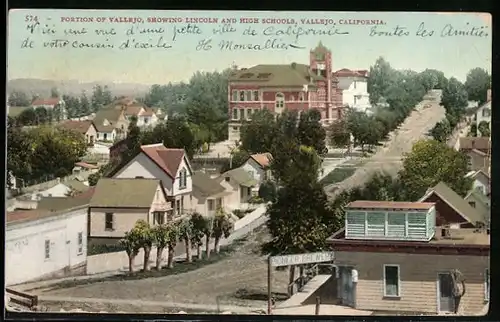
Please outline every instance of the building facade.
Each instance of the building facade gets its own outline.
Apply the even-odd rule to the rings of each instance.
[[[5,266],[6,285],[10,285],[70,274],[84,274],[86,270],[87,246],[87,204],[70,209],[59,211],[40,210],[16,211],[7,214],[5,235],[6,241],[5,248],[7,260]]]
[[[294,63],[286,65],[257,65],[250,68],[242,68],[233,72],[229,79],[228,90],[228,99],[229,103],[228,112],[229,117],[228,134],[230,141],[238,141],[240,137],[240,128],[243,121],[251,119],[253,113],[264,108],[278,115],[287,110],[300,112],[314,108],[320,110],[323,125],[342,117],[342,91],[338,87],[338,82],[332,71],[332,53],[320,42],[317,47],[310,51],[309,65]]]
[[[334,75],[338,81],[338,86],[342,91],[342,104],[356,111],[368,113],[371,113],[371,105],[369,100],[368,85],[368,70],[356,70],[342,69],[335,72]]]

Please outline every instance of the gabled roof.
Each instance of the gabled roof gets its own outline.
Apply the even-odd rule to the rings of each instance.
[[[104,178],[99,180],[95,188],[95,192],[90,202],[90,207],[111,208],[150,208],[154,199],[158,187],[162,182],[158,179],[145,179],[141,178],[129,179],[118,179]]]
[[[489,221],[491,216],[490,212],[491,208],[490,207],[491,203],[489,198],[482,193],[478,191],[474,190],[471,190],[464,199],[468,202],[472,200],[479,202],[474,209],[476,209],[483,217],[485,221]]]
[[[71,120],[60,123],[59,126],[66,129],[75,131],[84,134],[86,134],[90,127],[95,127],[92,122],[92,121],[87,120],[83,121],[78,121]]]
[[[141,146],[141,151],[148,157],[170,177],[173,179],[175,179],[177,172],[182,161],[185,157],[185,150],[176,148],[167,148],[161,143],[157,144],[145,145]],[[191,171],[190,165],[188,161],[187,163],[190,171]]]
[[[489,181],[490,177],[489,175],[485,170],[481,169],[476,171],[471,171],[466,174],[465,177],[468,178],[476,179],[477,177],[482,175],[483,176],[487,178]]]
[[[98,132],[112,132],[112,131],[115,127],[115,126],[123,112],[121,110],[112,108],[110,109],[102,109],[97,112],[93,120],[94,125],[95,125]],[[109,125],[104,125],[104,120],[106,120],[111,124]]]
[[[257,185],[258,183],[248,172],[241,168],[237,168],[228,171],[222,174],[220,178],[230,177],[231,178],[240,185],[248,187],[251,187]]]
[[[249,157],[254,160],[260,167],[265,168],[270,166],[270,163],[272,159],[272,157],[271,153],[262,153],[258,154],[254,154]]]
[[[192,177],[193,189],[198,191],[202,195],[208,196],[217,194],[225,191],[224,187],[220,185],[220,184],[217,180],[213,179],[205,173],[201,172],[195,172]]]
[[[466,200],[465,200],[443,182],[439,182],[436,186],[428,190],[426,193],[419,201],[422,202],[426,200],[433,194],[437,195],[440,199],[453,209],[460,215],[468,222],[474,225],[478,222],[484,222],[484,218],[477,210],[470,206]]]
[[[83,168],[90,169],[99,169],[99,166],[92,164],[91,164],[84,162],[76,162],[75,165],[76,166]]]
[[[82,192],[86,191],[90,189],[90,187],[79,181],[75,179],[76,180],[71,180],[64,182],[64,184],[73,190],[77,192]]]

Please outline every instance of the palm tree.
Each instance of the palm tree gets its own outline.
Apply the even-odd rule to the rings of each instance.
[[[129,272],[132,273],[133,271],[133,263],[135,258],[138,254],[140,250],[141,247],[139,237],[135,232],[134,230],[129,231],[131,232],[126,232],[124,237],[119,241],[120,245],[124,247],[126,252],[129,259]]]
[[[191,263],[192,261],[192,255],[191,253],[192,249],[191,238],[193,230],[193,226],[191,220],[188,218],[184,218],[179,224],[179,239],[185,243],[186,258],[186,262]]]
[[[198,213],[193,213],[189,219],[191,223],[192,230],[191,237],[191,244],[196,246],[197,252],[197,259],[200,260],[202,259],[202,251],[203,239],[204,235],[203,230],[205,223],[205,221],[202,215]]]
[[[133,230],[139,237],[139,242],[141,246],[144,250],[144,257],[143,270],[148,272],[149,268],[149,260],[152,247],[155,240],[154,235],[151,228],[149,224],[143,220],[138,220],[134,226]]]
[[[159,270],[161,269],[161,263],[162,255],[164,250],[168,245],[168,240],[169,236],[168,233],[168,229],[166,225],[156,225],[152,230],[154,238],[154,241],[156,245],[157,249],[156,265],[156,269]]]
[[[222,237],[228,238],[233,228],[233,224],[230,219],[228,215],[224,211],[222,208],[219,208],[213,220],[212,236],[214,237],[214,250],[217,255],[220,251],[220,241]]]
[[[167,229],[167,236],[168,258],[168,263],[167,267],[169,268],[173,268],[174,259],[175,253],[175,248],[179,235],[179,229],[178,224],[174,223],[170,223],[166,225]]]

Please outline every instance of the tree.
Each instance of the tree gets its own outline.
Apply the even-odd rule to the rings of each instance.
[[[450,78],[447,85],[443,91],[441,100],[441,104],[446,110],[449,114],[463,115],[468,104],[468,95],[463,84],[455,78]]]
[[[484,69],[478,67],[473,69],[468,72],[464,86],[466,91],[468,95],[468,99],[470,100],[479,102],[480,105],[486,102],[487,96],[487,90],[491,88],[491,77],[488,72]]]
[[[477,129],[480,133],[482,137],[488,137],[491,135],[490,130],[490,126],[489,122],[485,121],[481,121],[477,127]]]
[[[8,103],[10,106],[14,106],[25,107],[30,106],[32,101],[31,101],[29,97],[25,92],[19,91],[12,91],[8,96]]]
[[[440,142],[446,143],[448,139],[451,134],[452,129],[451,129],[449,121],[445,119],[436,124],[431,130],[430,133],[432,137],[436,140]]]
[[[312,109],[304,112],[300,115],[298,126],[298,140],[301,145],[309,146],[313,147],[318,154],[322,156],[327,153],[326,142],[326,132],[324,128],[320,123],[321,117],[321,113],[316,109]]]
[[[119,241],[120,245],[123,246],[128,257],[129,261],[129,273],[133,273],[133,266],[135,257],[137,256],[139,252],[141,247],[140,243],[139,236],[136,235],[134,230],[129,231],[125,233],[124,237]]]
[[[339,148],[348,148],[350,144],[350,133],[347,124],[346,120],[343,118],[332,123],[329,127],[330,140],[330,144],[334,147]]]
[[[478,132],[478,128],[477,123],[476,124],[475,122],[471,124],[470,131],[467,136],[476,137],[477,137]]]
[[[169,268],[173,268],[174,263],[175,251],[175,247],[177,243],[177,241],[179,237],[179,227],[174,223],[170,223],[168,224],[167,225],[167,231],[168,235],[167,242],[168,254],[167,267]]]
[[[277,189],[275,184],[271,181],[267,180],[262,183],[259,188],[258,194],[260,198],[267,202],[271,202],[275,200],[277,193]]]
[[[216,254],[220,252],[220,242],[221,238],[228,238],[233,228],[233,225],[228,214],[226,214],[222,208],[219,208],[213,220],[213,224],[212,235],[214,239],[214,250]]]
[[[192,228],[191,237],[191,245],[196,246],[197,252],[197,259],[200,260],[202,259],[202,252],[201,248],[203,244],[204,231],[205,223],[204,217],[200,214],[195,212],[189,217],[189,220]]]
[[[230,158],[227,163],[222,166],[220,171],[223,173],[229,170],[240,167],[249,159],[250,155],[247,151],[240,148],[234,148],[230,153]]]
[[[469,178],[464,178],[469,170],[467,156],[462,153],[455,150],[444,143],[433,140],[420,140],[413,145],[411,152],[405,155],[403,162],[403,169],[399,172],[399,177],[404,195],[406,200],[415,201],[422,197],[428,188],[434,186],[441,181],[445,182],[448,186],[463,197],[470,190],[472,182]]]
[[[360,144],[363,152],[364,152],[365,145],[376,145],[383,137],[385,133],[382,124],[373,118],[375,117],[369,116],[362,112],[356,112],[354,111],[348,114],[347,119],[348,128],[352,135],[354,139],[355,143]]]
[[[80,104],[80,108],[78,112],[78,113],[80,116],[84,116],[89,115],[92,111],[92,109],[88,98],[85,92],[82,92],[82,93],[79,100]]]
[[[20,126],[15,119],[8,117],[7,124],[7,171],[13,175],[16,178],[26,179],[31,177],[32,171],[32,166],[31,161],[34,148],[29,136],[26,132],[22,130]],[[10,176],[6,176],[8,180],[7,184],[9,188],[13,186],[13,182],[10,182]]]
[[[214,222],[213,218],[209,217],[203,217],[203,219],[202,226],[200,227],[205,237],[205,247],[206,247],[205,251],[206,255],[206,259],[210,259],[210,239],[213,233],[213,226]]]
[[[154,244],[155,244],[157,249],[156,260],[156,270],[161,270],[161,264],[163,253],[163,252],[168,246],[168,242],[170,237],[169,232],[169,227],[166,226],[168,225],[157,225],[152,228],[152,232],[154,240]]]
[[[379,57],[375,62],[374,66],[370,67],[368,82],[368,91],[370,94],[370,102],[375,105],[380,99],[382,97],[386,97],[389,89],[392,85],[396,83],[395,75],[395,71],[391,66],[383,57]]]
[[[272,147],[275,141],[278,131],[274,117],[274,116],[268,109],[263,109],[252,114],[252,120],[249,122],[243,122],[240,133],[241,149],[242,149],[251,153],[263,153],[272,151]]]
[[[51,92],[50,97],[53,98],[59,98],[59,94],[60,96],[58,89],[54,87],[54,88],[51,89]]]
[[[186,262],[191,263],[192,261],[192,256],[191,252],[192,248],[192,243],[191,245],[193,230],[193,225],[190,219],[188,218],[184,218],[179,224],[179,237],[182,242],[184,242],[185,246],[186,256]]]
[[[292,154],[288,154],[289,162],[280,165],[286,168],[280,172],[280,179],[281,187],[278,191],[277,198],[267,209],[268,221],[267,226],[272,237],[271,241],[263,245],[262,249],[264,253],[271,255],[279,255],[318,251],[324,249],[328,231],[327,223],[332,220],[332,213],[328,207],[326,195],[322,186],[318,182],[318,173],[320,166],[320,160],[313,147],[299,146]],[[292,266],[290,270],[290,285],[293,281],[296,269]],[[273,158],[272,167],[276,166]],[[283,154],[287,155],[288,151]]]
[[[153,244],[155,241],[155,235],[149,224],[143,220],[138,220],[132,230],[134,235],[138,236],[138,241],[140,245],[144,250],[144,254],[143,271],[149,271],[150,267],[149,266],[149,259]]]
[[[92,112],[96,112],[97,111],[103,107],[110,104],[112,101],[112,95],[108,87],[108,86],[95,85],[91,99],[91,108]]]
[[[27,109],[22,111],[16,118],[19,125],[26,126],[31,126],[39,124],[37,119],[37,115],[34,108],[29,108]]]

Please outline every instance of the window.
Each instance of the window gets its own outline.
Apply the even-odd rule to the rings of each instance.
[[[476,207],[476,205],[475,201],[471,201],[470,200],[469,205],[474,208]]]
[[[234,90],[233,92],[232,90],[232,101],[237,101],[238,99],[238,91]]]
[[[234,108],[233,109],[233,120],[237,120],[239,118],[238,115],[238,109]]]
[[[103,139],[106,140],[107,140],[107,133],[104,133],[103,135]]]
[[[485,107],[482,111],[482,117],[490,117],[490,109],[486,108]]]
[[[246,117],[247,119],[251,119],[252,115],[252,109],[247,109],[246,112]]]
[[[393,237],[402,237],[406,236],[406,214],[403,212],[394,212],[392,213],[388,213],[387,234],[388,236]]]
[[[484,283],[484,297],[485,301],[489,301],[490,289],[490,278],[489,269],[487,269],[485,270]]]
[[[426,236],[427,234],[427,227],[426,214],[424,213],[407,213],[407,224],[408,222],[407,236],[410,238],[422,238]]]
[[[302,91],[300,94],[299,92],[299,101],[304,101],[305,95]]]
[[[50,240],[45,240],[45,259],[49,259],[50,257]]]
[[[230,177],[225,177],[225,181],[228,182],[230,181]]]
[[[164,218],[164,213],[162,212],[153,212],[153,223],[156,225],[161,225],[165,223]]]
[[[83,252],[83,232],[79,232],[78,235],[77,239],[78,251],[78,255],[81,255]]]
[[[181,205],[180,200],[176,200],[176,213],[178,216],[181,212]]]
[[[234,126],[233,128],[232,126],[232,130],[236,132],[238,131],[238,127]]]
[[[384,236],[385,234],[385,212],[374,212],[367,214],[367,228],[366,235],[369,236]]]
[[[353,82],[354,88],[355,90],[357,86],[357,82],[355,81]]]
[[[207,202],[208,211],[214,211],[215,209],[215,200],[211,199],[208,199]]]
[[[254,101],[258,101],[260,100],[259,97],[259,92],[257,91],[253,91],[253,99]]]
[[[144,118],[144,124],[148,124],[149,120],[149,118]]]
[[[252,101],[252,91],[247,91],[246,94],[246,101]]]
[[[216,209],[218,209],[222,208],[222,198],[217,198],[216,201]]]
[[[239,94],[240,101],[245,101],[245,91],[240,91]]]
[[[112,213],[105,213],[105,230],[114,230],[114,214]]]
[[[389,297],[400,297],[400,278],[399,265],[384,265],[384,277],[383,275],[384,281],[384,296]]]
[[[280,93],[277,93],[275,97],[275,107],[278,108],[283,108],[285,103],[285,98],[284,94]]]

